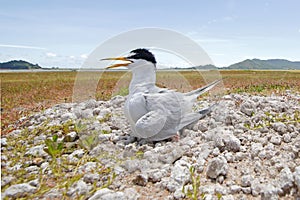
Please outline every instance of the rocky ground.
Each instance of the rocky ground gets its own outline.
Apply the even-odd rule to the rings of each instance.
[[[42,112],[19,120],[15,130],[9,135],[1,137],[1,161],[2,177],[1,181],[2,199],[14,199],[18,198],[33,199],[150,199],[292,199],[300,199],[300,94],[289,94],[269,97],[233,94],[223,97],[210,115],[188,129],[184,130],[179,141],[148,142],[141,140],[137,140],[129,135],[130,129],[123,113],[124,97],[117,96],[109,101],[99,101],[91,100],[81,103],[68,103],[57,105]],[[211,102],[205,100],[198,103],[197,108],[206,106]]]

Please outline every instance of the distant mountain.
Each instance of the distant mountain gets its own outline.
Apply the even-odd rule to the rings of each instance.
[[[204,65],[195,67],[195,69],[204,70],[214,70],[218,69],[215,65],[209,64],[208,65]]]
[[[220,69],[225,70],[295,70],[300,70],[300,61],[292,61],[281,59],[271,59],[267,60],[253,59],[246,59],[246,60],[231,65],[227,67],[224,67],[220,68],[215,66],[211,64],[200,66],[193,67],[189,68],[184,68],[187,69],[210,70],[216,70]],[[38,64],[34,64],[21,60],[15,60],[7,62],[4,63],[0,63],[0,70],[3,69],[17,70],[20,69],[43,69]],[[57,69],[59,68],[53,67],[50,69]],[[170,68],[173,69],[183,69],[181,68]]]
[[[245,69],[243,70],[253,69],[260,70],[258,69],[269,70],[283,70],[296,69],[300,70],[300,61],[294,62],[282,59],[271,59],[267,60],[253,59],[248,59],[241,62],[237,63],[236,63],[222,69]]]
[[[0,63],[0,69],[9,69],[13,70],[26,69],[41,69],[41,67],[37,64],[33,64],[25,61],[19,60],[20,61],[15,60],[11,61],[2,63]]]

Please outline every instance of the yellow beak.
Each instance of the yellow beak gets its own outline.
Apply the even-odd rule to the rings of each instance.
[[[120,63],[116,64],[106,67],[106,69],[109,69],[119,67],[125,66],[125,67],[132,63],[133,62],[125,57],[117,57],[115,58],[110,58],[100,59],[103,60],[120,60],[127,61],[127,63]]]

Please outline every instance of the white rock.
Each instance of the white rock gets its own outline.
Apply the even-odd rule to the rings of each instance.
[[[63,141],[66,142],[74,142],[77,138],[78,140],[78,136],[76,132],[75,131],[71,131],[73,132],[69,132],[64,138]]]
[[[285,192],[289,191],[290,189],[293,185],[294,177],[292,173],[288,167],[286,167],[282,169],[279,174],[277,178],[278,184],[281,189]]]
[[[102,111],[101,110],[100,108],[96,108],[94,109],[93,110],[93,115],[95,116],[100,115],[98,114]]]
[[[262,185],[258,179],[254,179],[251,183],[251,190],[252,194],[255,198],[257,196],[261,193],[262,187]]]
[[[110,100],[110,101],[113,106],[115,107],[120,106],[120,104],[124,102],[125,100],[126,99],[122,96],[118,95],[114,97]]]
[[[227,162],[231,163],[234,162],[234,157],[232,152],[227,152],[226,154],[225,152],[225,157],[227,161]]]
[[[248,116],[252,116],[255,112],[256,111],[255,108],[255,103],[252,101],[251,100],[247,100],[247,101],[242,103],[240,109],[240,111]]]
[[[250,194],[251,192],[251,187],[243,187],[241,188],[243,193],[246,194]]]
[[[1,145],[2,147],[5,146],[3,147],[7,146],[7,138],[1,138]]]
[[[87,162],[87,163],[82,166],[81,165],[78,169],[78,172],[81,173],[94,172],[92,171],[96,170],[97,166],[97,163],[95,162]]]
[[[28,194],[33,193],[37,190],[37,188],[32,186],[27,183],[21,183],[23,184],[19,184],[13,185],[8,188],[7,188],[3,194],[2,198],[4,199],[6,197],[15,198],[13,199],[18,198],[25,197],[27,193]]]
[[[126,160],[124,164],[124,168],[130,173],[134,172],[134,171],[138,170],[139,166],[139,164],[138,160],[134,159],[136,160]]]
[[[86,152],[82,149],[78,149],[74,151],[70,154],[70,155],[74,157],[81,158],[82,158],[85,153]]]
[[[226,150],[236,152],[240,150],[240,140],[236,137],[233,135],[233,131],[227,130],[223,127],[217,127],[206,132],[205,137],[206,140],[209,141],[214,141],[214,145],[220,149],[222,151]]]
[[[212,152],[213,157],[214,156],[218,156],[220,153],[220,152],[219,148],[214,148]]]
[[[133,188],[127,188],[123,191],[125,199],[128,200],[137,200],[141,197],[140,196],[137,191]]]
[[[167,145],[163,147],[162,146],[159,156],[159,161],[166,164],[170,164],[172,163],[179,158],[182,157],[185,152],[182,148],[182,147],[176,144],[169,144],[171,145]]]
[[[40,168],[36,166],[30,166],[24,169],[29,173],[33,173],[34,172],[38,173],[38,172]]]
[[[287,143],[291,142],[291,135],[288,133],[287,133],[283,135],[283,140],[286,144]]]
[[[213,142],[209,142],[211,143],[204,143],[199,145],[199,147],[198,147],[200,152],[198,156],[198,160],[207,159],[208,157],[211,153],[213,149]]]
[[[190,179],[190,171],[189,173],[190,164],[182,160],[178,160],[177,162],[176,160],[174,167],[172,168],[171,175],[170,177],[181,185],[183,185],[187,183]]]
[[[39,146],[34,146],[30,148],[26,153],[25,151],[25,156],[29,156],[28,155],[36,157],[40,156],[45,157],[48,155],[44,150],[45,145],[37,145]]]
[[[68,113],[70,112],[66,113],[65,113],[61,115],[61,121],[66,121],[74,119],[76,119],[76,115],[72,113]]]
[[[216,179],[219,175],[223,175],[226,176],[228,169],[228,165],[226,160],[223,156],[219,156],[219,157],[214,158],[208,162],[208,166],[206,171],[206,175],[210,178]]]
[[[52,188],[51,190],[44,194],[44,198],[47,199],[63,199],[62,195],[63,196],[62,192],[58,189],[56,188]]]
[[[84,109],[90,109],[95,108],[95,107],[97,103],[95,99],[89,99],[91,100],[86,100],[88,101],[84,102],[85,104]]]
[[[85,109],[87,110],[83,110],[81,113],[81,118],[86,119],[92,118],[93,116],[93,110],[91,109]]]
[[[3,187],[8,184],[12,182],[12,181],[16,179],[15,177],[9,175],[7,176],[3,177],[5,176],[1,177],[1,186]]]
[[[274,130],[281,134],[285,134],[287,132],[287,128],[285,124],[281,122],[275,122],[277,123],[273,123],[272,126]]]
[[[167,176],[169,172],[167,171],[169,170],[163,169],[153,169],[149,171],[148,172],[149,181],[154,183],[159,182],[160,182],[163,177]]]
[[[299,195],[300,195],[300,166],[298,166],[297,168],[296,166],[294,173],[293,172],[295,184],[297,186]]]
[[[177,189],[174,193],[174,198],[177,199],[181,199],[185,197],[185,195],[186,194],[182,193],[182,189]]]
[[[241,187],[238,185],[234,185],[230,186],[230,193],[232,194],[239,193],[241,191]]]
[[[113,193],[109,193],[105,195],[101,198],[98,200],[103,200],[101,199],[106,200],[127,200],[127,199],[123,192],[115,192]]]
[[[112,194],[113,192],[113,191],[107,188],[102,188],[104,189],[101,189],[95,192],[89,199],[90,200],[105,200],[104,197],[105,195]]]
[[[281,143],[281,137],[277,135],[275,135],[271,137],[270,142],[276,145],[280,145]]]
[[[264,200],[271,200],[269,199],[275,200],[279,199],[278,194],[278,189],[277,189],[271,184],[265,184],[267,185],[263,185],[261,191],[261,199]]]
[[[40,183],[39,179],[35,179],[33,180],[28,182],[30,185],[34,187],[38,187],[39,185],[39,181]]]
[[[251,181],[252,183],[253,177],[250,175],[244,175],[243,177],[242,175],[241,182],[241,186],[243,187],[247,187],[251,186]]]
[[[83,180],[80,180],[76,182],[68,189],[67,194],[68,196],[73,197],[77,197],[77,195],[87,195],[92,188],[92,186],[86,184]]]

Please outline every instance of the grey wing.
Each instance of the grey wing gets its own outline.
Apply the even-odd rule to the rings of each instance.
[[[151,111],[155,111],[166,117],[163,129],[166,132],[174,132],[174,134],[177,132],[178,128],[177,128],[183,115],[185,114],[184,104],[184,100],[182,95],[183,94],[172,91],[166,93],[150,94],[145,95],[146,106],[147,110]]]
[[[139,133],[140,137],[144,138],[148,138],[153,136],[157,134],[162,130],[165,125],[167,117],[159,110],[155,111],[151,111],[147,113],[138,120],[135,125],[135,130]]]

